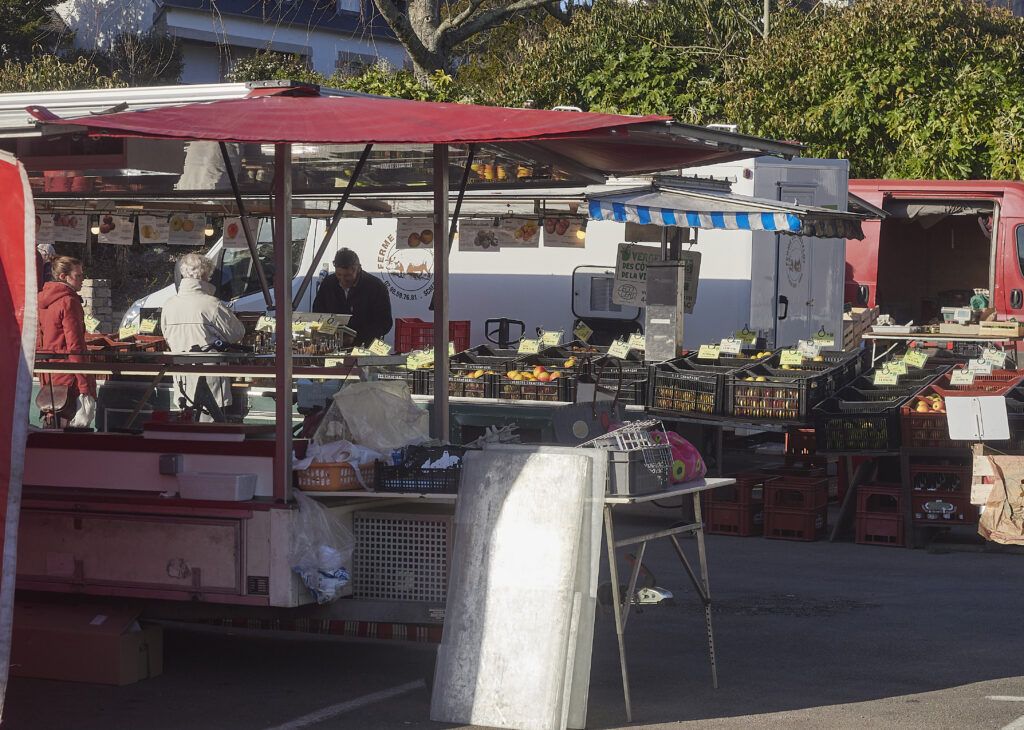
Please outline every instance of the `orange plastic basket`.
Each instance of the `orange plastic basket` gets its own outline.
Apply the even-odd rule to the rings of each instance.
[[[363,487],[357,478],[354,470],[350,464],[344,462],[338,463],[318,463],[314,462],[307,469],[297,472],[298,487],[305,491],[345,491],[362,489]],[[371,488],[374,481],[374,462],[370,462],[359,466],[364,483]]]

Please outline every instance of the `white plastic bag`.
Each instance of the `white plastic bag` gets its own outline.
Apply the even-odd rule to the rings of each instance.
[[[379,381],[356,382],[341,389],[334,398],[352,433],[352,441],[384,454],[393,449],[423,442],[429,438],[429,414],[413,402],[407,386],[403,381]]]
[[[332,602],[341,596],[341,589],[350,581],[350,570],[355,540],[350,530],[321,504],[296,489],[293,494],[299,508],[294,527],[289,552],[289,563],[293,571],[300,576],[319,604]]]
[[[82,428],[89,427],[95,417],[96,409],[96,399],[86,394],[80,394],[77,399],[77,410],[74,416],[68,424],[71,427]]]

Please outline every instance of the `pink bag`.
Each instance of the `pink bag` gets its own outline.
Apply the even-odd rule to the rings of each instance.
[[[670,481],[675,484],[700,479],[706,475],[707,470],[706,465],[696,448],[687,440],[675,432],[667,432],[652,430],[651,435],[659,443],[664,443],[666,439],[670,448],[673,460],[673,466]]]

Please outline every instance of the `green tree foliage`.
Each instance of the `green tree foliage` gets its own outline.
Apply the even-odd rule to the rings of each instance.
[[[852,175],[859,177],[964,179],[991,177],[1021,177],[1024,146],[1024,108],[1020,105],[1024,82],[1020,72],[1024,48],[1024,27],[1010,13],[970,0],[862,0],[849,9],[806,16],[790,12],[780,15],[767,42],[755,45],[727,91],[726,109],[744,132],[806,143],[812,156],[849,158]]]
[[[754,40],[760,40],[758,23],[752,20],[761,0],[664,0],[655,4],[595,0],[590,12],[577,12],[568,27],[539,16],[521,20],[522,30],[514,44],[488,43],[470,57],[457,74],[457,82],[478,88],[478,96],[493,104],[520,105],[530,98],[541,109],[566,104],[590,111],[670,114],[695,124],[719,120],[722,104],[719,88]]]
[[[38,46],[48,51],[56,51],[64,40],[52,21],[49,10],[58,3],[54,0],[0,0],[0,58],[11,61],[26,61],[32,58],[34,49]]]
[[[228,75],[228,79],[237,82],[279,80],[289,79],[294,81],[311,84],[324,85],[326,80],[323,75],[313,70],[307,60],[298,54],[285,54],[268,51],[257,51],[250,56],[238,59]]]

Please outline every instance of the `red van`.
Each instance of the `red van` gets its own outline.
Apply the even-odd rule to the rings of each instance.
[[[987,289],[1000,320],[1013,316],[1024,321],[1024,183],[1011,181],[849,180],[849,192],[887,213],[885,218],[863,223],[864,240],[847,240],[845,300],[856,306],[880,306],[880,312],[891,314],[897,322],[925,323],[938,317],[941,306],[967,306],[976,289]]]

